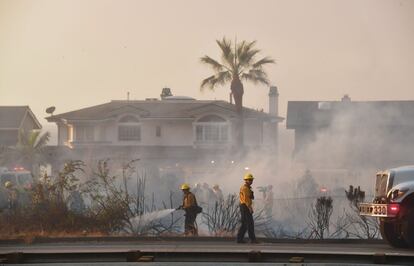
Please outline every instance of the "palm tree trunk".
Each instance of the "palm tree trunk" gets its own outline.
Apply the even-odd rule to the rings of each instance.
[[[235,126],[236,130],[236,145],[240,148],[242,148],[244,144],[244,128],[243,109],[243,105],[242,103],[244,91],[243,85],[239,78],[238,77],[234,77],[231,83],[231,91],[233,95],[235,101],[236,111],[238,115],[238,119]]]

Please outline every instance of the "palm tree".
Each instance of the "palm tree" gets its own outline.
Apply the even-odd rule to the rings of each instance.
[[[242,112],[243,108],[243,96],[244,92],[243,81],[249,81],[255,84],[262,84],[269,85],[267,74],[263,69],[263,65],[275,63],[273,59],[269,57],[264,57],[256,61],[256,57],[261,50],[255,48],[256,41],[248,42],[244,41],[237,43],[235,40],[234,47],[231,40],[229,40],[224,37],[221,41],[216,39],[216,41],[222,52],[220,62],[211,58],[207,55],[201,58],[201,62],[209,66],[213,69],[214,73],[213,75],[203,80],[200,89],[202,90],[207,87],[209,89],[214,91],[217,86],[221,86],[229,82],[232,97],[234,98],[236,110],[239,116],[239,122],[237,126],[237,132],[242,132],[243,124]],[[243,134],[239,133],[237,138],[238,144],[243,146]]]
[[[41,134],[41,132],[32,130],[27,132],[21,129],[18,136],[18,142],[14,150],[14,156],[17,162],[21,163],[25,167],[33,171],[37,168],[39,164],[45,161],[45,153],[47,144],[50,138],[50,133],[48,132]]]

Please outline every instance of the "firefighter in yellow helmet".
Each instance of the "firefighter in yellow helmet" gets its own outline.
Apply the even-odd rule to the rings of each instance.
[[[196,225],[195,224],[197,214],[201,212],[200,210],[201,208],[197,205],[197,201],[195,196],[194,194],[190,192],[190,186],[185,183],[181,185],[181,189],[183,192],[183,204],[178,208],[176,209],[183,209],[185,212],[185,225],[184,227],[186,236],[190,235],[197,236],[198,234],[198,230]]]
[[[245,243],[244,236],[247,231],[251,243],[257,243],[254,230],[253,211],[252,205],[254,197],[253,190],[252,192],[251,186],[253,182],[254,177],[251,173],[247,173],[244,177],[244,184],[241,186],[239,195],[240,199],[241,226],[239,229],[237,236],[237,243]]]
[[[17,207],[19,195],[19,191],[17,189],[11,181],[6,181],[4,185],[7,190],[7,194],[8,208],[11,210],[15,210]]]
[[[5,183],[5,187],[8,189],[12,188],[13,187],[13,183],[10,181],[6,181]]]

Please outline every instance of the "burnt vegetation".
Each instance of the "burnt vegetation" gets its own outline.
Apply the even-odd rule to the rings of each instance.
[[[145,194],[146,176],[138,174],[133,170],[136,160],[131,161],[124,165],[120,176],[111,174],[109,160],[100,160],[96,165],[87,181],[82,182],[78,176],[84,176],[86,165],[81,161],[70,161],[66,163],[61,171],[54,176],[43,175],[39,178],[35,178],[31,187],[23,191],[11,188],[6,191],[9,204],[7,208],[1,210],[0,217],[0,233],[4,238],[30,235],[34,236],[69,235],[111,235],[136,234],[156,234],[177,232],[181,218],[173,215],[156,222],[150,221],[142,225],[133,224],[134,218],[140,217],[156,210],[153,200],[147,204]],[[125,189],[135,172],[137,190],[132,193]],[[172,198],[169,207],[173,206]]]
[[[237,229],[238,224],[240,219],[238,199],[237,195],[231,194],[223,201],[216,201],[213,205],[213,207],[207,209],[207,211],[202,214],[203,221],[207,226],[208,230],[212,235],[219,236],[223,236],[234,235]]]
[[[167,191],[163,201],[157,203],[156,193],[148,194],[148,181],[152,180],[152,173],[139,166],[137,159],[117,164],[107,159],[98,161],[90,166],[79,160],[69,161],[53,176],[43,175],[34,177],[32,185],[23,190],[15,188],[3,189],[7,196],[8,206],[0,211],[0,235],[4,238],[46,236],[88,236],[153,235],[174,236],[183,234],[183,213],[173,211],[179,204],[182,196],[180,191]],[[359,215],[358,204],[365,200],[365,192],[358,187],[350,186],[342,197],[347,205],[340,211],[335,198],[328,195],[306,198],[293,204],[278,200],[274,209],[289,210],[308,210],[308,215],[303,227],[287,227],[289,220],[278,220],[278,216],[269,215],[265,203],[261,205],[259,199],[254,215],[256,235],[275,238],[300,238],[305,239],[350,238],[373,239],[379,237],[379,228],[377,219]],[[237,194],[229,194],[223,199],[214,201],[203,208],[203,212],[198,219],[201,235],[222,236],[234,236],[240,224],[240,214]],[[310,178],[311,182],[310,186],[300,185],[316,192],[316,186]],[[112,171],[118,167],[117,173]]]
[[[379,222],[377,218],[373,217],[359,215],[359,209],[358,204],[364,202],[365,198],[365,192],[361,190],[359,186],[357,187],[350,185],[348,190],[346,192],[345,190],[346,196],[349,202],[350,210],[345,213],[347,219],[349,223],[347,232],[350,236],[358,238],[370,239],[374,239],[379,237]]]

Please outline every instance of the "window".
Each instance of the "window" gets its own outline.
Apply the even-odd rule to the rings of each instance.
[[[223,141],[227,141],[228,139],[228,125],[223,125],[221,126],[220,127],[220,139]]]
[[[216,115],[208,115],[206,116],[205,116],[199,119],[198,122],[222,122],[222,123],[226,122],[226,120]]]
[[[76,132],[75,130],[76,136],[76,141],[93,141],[94,139],[94,127],[92,126],[76,126]]]
[[[161,137],[161,126],[156,126],[156,135],[157,137]]]
[[[139,120],[135,117],[131,115],[129,115],[122,117],[119,121],[119,123],[139,123]]]
[[[197,142],[212,143],[223,142],[227,142],[229,139],[229,126],[228,122],[224,119],[218,116],[214,115],[209,115],[201,118],[195,124],[195,138]]]
[[[198,141],[213,142],[223,142],[228,141],[228,125],[226,124],[219,124],[207,125],[209,124],[202,125],[198,124],[197,126],[196,124],[196,140]]]
[[[196,128],[196,140],[198,141],[202,141],[203,139],[203,126],[201,125],[197,125]]]
[[[119,140],[126,141],[139,141],[141,138],[140,130],[140,126],[130,125],[121,125],[118,127],[119,131],[118,132]]]
[[[118,131],[118,139],[121,141],[140,141],[141,139],[141,129],[139,121],[137,118],[131,115],[128,115],[123,117],[119,120]]]

